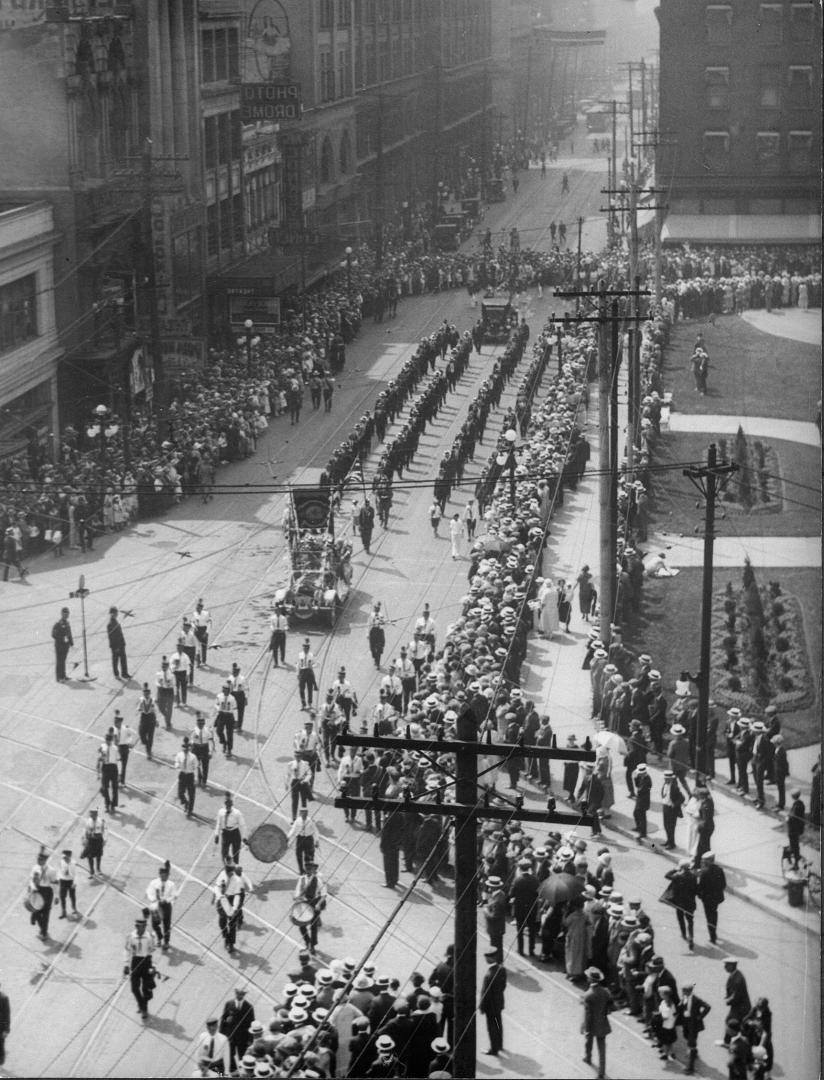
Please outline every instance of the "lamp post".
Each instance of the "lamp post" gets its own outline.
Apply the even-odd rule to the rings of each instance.
[[[347,270],[347,294],[351,299],[352,285],[352,268],[358,265],[357,259],[353,259],[353,250],[351,246],[347,246],[344,251],[345,259],[340,265]]]
[[[102,461],[104,457],[108,440],[112,439],[119,431],[119,427],[107,406],[100,404],[94,410],[94,419],[86,430],[86,434],[92,441],[99,437],[99,450]]]
[[[517,440],[517,434],[514,429],[509,429],[502,435],[505,445],[496,455],[496,461],[501,470],[508,469],[509,473],[510,500],[514,510],[516,503],[516,468],[518,464],[515,449],[515,444]]]
[[[404,241],[408,241],[410,239],[411,231],[411,222],[410,205],[408,201],[404,200],[401,205],[402,213],[402,223],[403,237]]]
[[[260,337],[254,334],[254,324],[252,319],[249,318],[244,321],[244,335],[237,339],[238,345],[243,346],[245,343],[247,359],[247,373],[251,375],[252,367],[252,349],[260,343]]]

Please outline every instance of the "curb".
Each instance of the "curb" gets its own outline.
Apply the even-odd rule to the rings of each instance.
[[[791,926],[804,931],[820,940],[821,929],[805,924],[801,924],[781,909],[777,909],[754,897],[737,887],[727,886],[726,892],[735,897],[751,905]],[[649,850],[653,850],[660,855],[666,858],[669,862],[677,864],[684,856],[664,850],[660,845],[652,845],[647,841],[642,845]],[[638,840],[630,830],[619,824],[610,824],[601,823],[603,829],[610,829],[633,841]]]

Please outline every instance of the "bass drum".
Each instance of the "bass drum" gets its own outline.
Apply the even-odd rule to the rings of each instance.
[[[294,597],[294,605],[292,615],[297,619],[302,621],[311,618],[314,610],[311,597],[302,593],[297,593]]]
[[[304,900],[297,900],[292,905],[290,912],[290,919],[293,924],[298,927],[308,927],[315,917],[315,910],[313,905]]]
[[[33,891],[27,895],[24,901],[24,908],[31,914],[36,914],[43,910],[45,902],[39,891]]]

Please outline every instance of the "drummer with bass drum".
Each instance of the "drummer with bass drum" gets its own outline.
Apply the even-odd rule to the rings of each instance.
[[[48,931],[51,908],[54,900],[54,891],[58,881],[57,871],[50,865],[46,848],[41,846],[36,863],[32,870],[24,907],[29,911],[31,924],[39,927],[39,936],[44,942],[49,939]]]
[[[321,924],[321,913],[326,908],[327,896],[326,886],[319,874],[316,862],[308,858],[305,862],[305,871],[299,876],[294,895],[294,901],[290,915],[292,921],[299,929],[306,945],[314,957],[316,952],[318,931]]]

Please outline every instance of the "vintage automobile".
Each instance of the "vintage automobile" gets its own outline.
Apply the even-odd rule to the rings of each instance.
[[[483,338],[483,342],[502,343],[507,342],[510,331],[518,319],[509,298],[492,296],[483,298],[481,304],[481,319]]]
[[[461,240],[460,235],[460,227],[454,222],[445,222],[435,226],[433,232],[433,241],[438,250],[445,251],[454,251],[459,249]]]
[[[335,538],[333,509],[329,485],[317,482],[290,486],[289,509],[284,523],[288,542],[290,566],[289,583],[275,592],[274,602],[283,604],[292,624],[313,619],[324,620],[333,627],[350,592],[352,576],[352,545],[347,540]]]
[[[487,187],[487,201],[491,203],[505,201],[505,183],[503,178],[497,177],[489,180]]]

